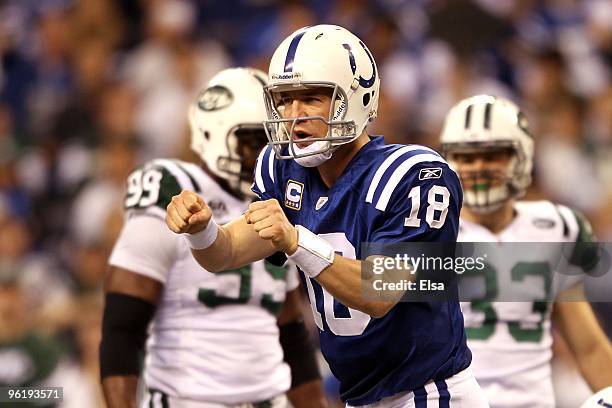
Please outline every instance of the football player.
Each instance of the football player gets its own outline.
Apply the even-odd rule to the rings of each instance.
[[[380,78],[373,56],[361,40],[344,28],[331,25],[316,25],[295,31],[281,43],[272,57],[265,94],[268,118],[265,124],[270,144],[258,156],[253,189],[261,200],[252,204],[244,215],[223,226],[219,226],[207,200],[187,191],[173,198],[167,209],[167,224],[172,231],[184,234],[196,260],[208,270],[223,271],[271,256],[293,259],[302,272],[320,337],[321,349],[334,375],[339,379],[341,398],[349,406],[415,407],[460,405],[476,408],[488,406],[481,391],[469,370],[470,360],[458,301],[426,302],[398,302],[398,298],[375,299],[362,294],[361,268],[364,263],[361,242],[455,241],[462,199],[461,187],[457,176],[438,153],[423,146],[385,145],[382,137],[369,137],[365,126],[377,116]],[[436,177],[420,178],[421,169],[438,168]]]
[[[314,353],[301,318],[297,270],[284,266],[276,266],[264,261],[244,264],[215,275],[203,269],[194,260],[185,241],[168,230],[164,223],[165,208],[173,196],[185,188],[203,195],[220,224],[243,214],[252,200],[250,187],[257,154],[266,141],[262,123],[265,116],[262,94],[266,79],[265,73],[248,67],[223,70],[213,78],[189,112],[192,148],[203,160],[198,164],[169,159],[152,160],[134,171],[128,178],[125,202],[126,220],[109,260],[100,359],[101,374],[105,398],[110,407],[135,407],[141,354],[147,337],[144,375],[147,391],[141,402],[141,407],[282,407],[286,405],[286,392],[295,407],[319,407],[325,404]]]
[[[524,115],[514,103],[503,98],[481,95],[463,100],[449,111],[441,136],[442,149],[446,159],[458,171],[464,190],[464,201],[458,241],[495,243],[530,242],[531,250],[519,244],[502,245],[503,258],[489,259],[486,274],[481,276],[486,282],[486,298],[495,292],[501,300],[515,300],[517,296],[508,290],[514,285],[522,285],[518,291],[533,291],[536,284],[527,275],[551,283],[542,288],[543,292],[556,293],[575,286],[583,275],[555,273],[555,265],[559,265],[559,245],[532,244],[536,242],[575,242],[571,249],[577,256],[582,244],[593,241],[590,225],[581,214],[565,206],[546,201],[517,201],[531,183],[531,177],[534,143]],[[552,352],[551,318],[566,341],[577,360],[580,370],[592,389],[596,391],[612,384],[612,349],[586,301],[546,302],[547,295],[536,294],[533,301],[504,301],[494,302],[479,300],[462,303],[469,346],[473,353],[473,370],[479,383],[485,391],[492,407],[509,408],[555,407],[550,364]],[[589,262],[579,263],[580,257],[571,255],[569,267],[589,269]]]

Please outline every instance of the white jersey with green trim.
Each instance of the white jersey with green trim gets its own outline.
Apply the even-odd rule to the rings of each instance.
[[[229,404],[260,401],[285,393],[290,385],[290,369],[283,361],[283,352],[279,343],[276,316],[285,298],[286,293],[299,285],[296,267],[277,267],[263,260],[239,269],[215,274],[208,272],[196,263],[184,238],[171,232],[165,224],[165,210],[172,197],[185,188],[201,195],[211,208],[216,222],[222,224],[238,217],[248,208],[248,202],[237,199],[227,192],[197,165],[176,160],[154,160],[135,170],[128,178],[128,189],[125,201],[126,221],[109,260],[110,264],[159,281],[164,284],[164,290],[149,330],[144,369],[145,382],[148,387],[180,399]]]
[[[543,299],[551,299],[549,290],[558,293],[580,282],[584,276],[574,260],[568,262],[559,252],[556,245],[536,244],[543,242],[567,242],[569,246],[563,245],[565,254],[568,248],[576,248],[575,242],[589,242],[592,237],[589,225],[581,215],[564,206],[554,204],[548,201],[524,202],[515,203],[515,219],[502,231],[495,235],[483,226],[461,219],[458,241],[496,243],[497,248],[502,248],[503,256],[489,257],[486,261],[486,268],[480,276],[485,281],[486,293],[504,301],[493,302],[475,299],[471,302],[461,302],[469,346],[473,354],[472,368],[492,407],[499,408],[555,408],[550,363],[552,352],[551,314],[552,303]],[[511,301],[515,295],[508,294],[510,288],[518,289],[525,296],[533,297],[533,301]],[[562,268],[576,268],[571,274],[557,272]]]

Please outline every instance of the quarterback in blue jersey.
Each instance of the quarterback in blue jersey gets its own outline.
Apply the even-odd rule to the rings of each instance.
[[[382,137],[369,137],[365,126],[376,117],[380,81],[373,56],[362,41],[341,26],[319,25],[298,30],[282,42],[272,58],[265,94],[268,116],[265,126],[270,143],[259,155],[253,188],[260,200],[252,204],[243,216],[223,226],[217,225],[207,204],[196,193],[184,191],[168,204],[166,222],[171,231],[185,234],[196,260],[209,271],[221,271],[267,257],[289,257],[301,269],[320,335],[321,349],[333,373],[340,381],[341,398],[348,406],[415,407],[451,407],[456,404],[477,408],[488,406],[479,387],[469,369],[471,354],[467,347],[461,311],[457,300],[409,302],[363,296],[361,243],[456,242],[462,194],[458,177],[439,154],[428,148],[416,145],[385,145]]]

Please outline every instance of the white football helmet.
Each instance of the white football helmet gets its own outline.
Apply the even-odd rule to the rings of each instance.
[[[457,167],[452,155],[460,153],[476,153],[504,149],[512,149],[513,155],[507,173],[502,176],[506,182],[496,188],[487,183],[483,185],[474,183],[474,188],[465,189],[469,177],[492,180],[492,175],[481,172],[477,174],[459,174],[464,185],[464,198],[467,207],[476,212],[487,213],[500,208],[506,200],[522,196],[530,184],[533,164],[534,146],[533,139],[529,132],[527,121],[524,115],[514,103],[506,99],[488,95],[479,95],[462,100],[451,109],[446,117],[441,136],[442,151],[451,166]]]
[[[343,27],[332,25],[319,25],[299,29],[284,40],[275,51],[270,64],[268,84],[265,88],[265,98],[268,120],[264,123],[267,136],[279,159],[295,159],[300,164],[311,167],[320,164],[330,158],[336,147],[353,141],[361,134],[367,123],[373,120],[377,115],[380,80],[374,58],[364,43],[357,37]],[[287,118],[276,108],[280,92],[321,87],[332,89],[332,103],[327,117],[314,116]],[[327,134],[300,140],[300,142],[314,141],[306,148],[299,148],[290,137],[297,122],[305,120],[320,120],[327,124],[328,129]]]
[[[253,195],[250,188],[253,178],[254,165],[259,151],[265,146],[267,141],[263,127],[263,121],[267,118],[263,100],[263,87],[266,83],[266,73],[252,68],[230,68],[220,72],[211,79],[206,88],[201,91],[195,104],[189,107],[189,118],[191,129],[191,147],[201,158],[210,170],[216,175],[228,181],[231,189],[244,195]]]

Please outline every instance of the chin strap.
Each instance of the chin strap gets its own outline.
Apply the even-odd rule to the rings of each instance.
[[[315,167],[320,165],[330,159],[335,149],[331,146],[329,142],[323,141],[318,141],[310,143],[310,145],[300,149],[294,141],[293,145],[294,153],[298,156],[314,152],[321,151],[320,153],[302,157],[296,157],[295,161],[303,167]],[[328,150],[324,150],[326,146],[328,146]]]

